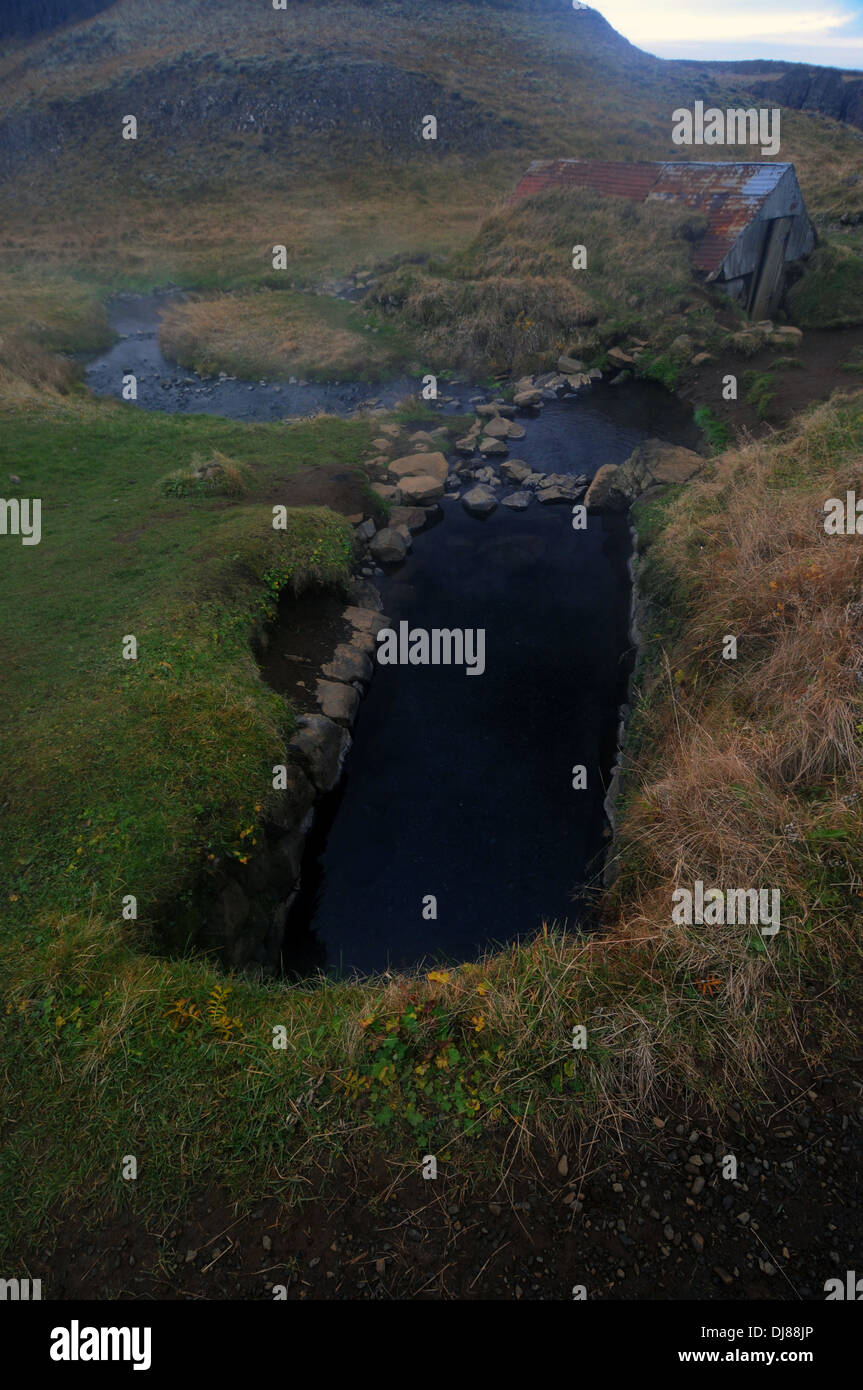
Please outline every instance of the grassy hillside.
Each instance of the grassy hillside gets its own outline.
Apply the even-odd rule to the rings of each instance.
[[[110,290],[173,283],[208,292],[228,290],[251,298],[233,317],[248,339],[250,318],[258,320],[253,344],[236,339],[218,313],[189,307],[187,325],[176,324],[190,359],[230,368],[248,358],[290,375],[282,316],[272,301],[264,312],[253,291],[311,286],[358,268],[391,268],[400,261],[459,256],[491,214],[487,240],[509,216],[503,205],[530,159],[566,155],[609,159],[680,158],[671,140],[671,110],[700,98],[724,104],[746,101],[743,74],[670,64],[637,52],[595,13],[577,14],[562,4],[432,3],[423,7],[420,31],[412,2],[377,4],[372,25],[367,5],[339,2],[292,4],[288,17],[250,0],[229,4],[119,0],[108,12],[0,53],[0,119],[4,124],[6,229],[0,248],[6,312],[42,347],[65,347],[78,329],[82,348],[91,340],[93,317]],[[780,158],[794,160],[809,207],[822,232],[857,257],[863,236],[863,133],[824,118],[786,110]],[[337,362],[347,372],[367,340],[349,324]],[[121,140],[120,121],[127,112],[139,117],[138,140]],[[439,140],[421,139],[421,121],[427,112],[438,115]],[[628,233],[624,206],[608,209],[618,239]],[[288,270],[273,272],[272,245],[288,247]],[[514,333],[516,312],[503,305],[499,332]],[[747,152],[705,147],[698,157],[744,157]],[[294,306],[286,299],[283,313],[289,331]]]

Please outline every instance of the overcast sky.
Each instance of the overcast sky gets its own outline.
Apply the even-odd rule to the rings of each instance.
[[[660,56],[718,59],[774,58],[863,69],[863,4],[851,0],[723,0],[594,0],[594,5],[613,27],[639,47]]]

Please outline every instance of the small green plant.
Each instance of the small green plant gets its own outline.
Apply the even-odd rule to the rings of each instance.
[[[760,419],[766,419],[775,395],[775,379],[772,372],[758,373],[751,371],[746,371],[743,377],[743,383],[747,390],[746,399],[748,404],[752,405]]]
[[[647,379],[657,381],[672,393],[679,383],[682,368],[680,363],[667,354],[663,353],[656,354],[645,351],[638,360],[637,367],[638,375]]]
[[[207,460],[200,454],[193,454],[190,466],[167,475],[160,484],[163,495],[175,497],[201,497],[224,496],[234,498],[242,497],[249,488],[249,471],[246,467],[215,450]]]
[[[701,406],[694,413],[695,422],[705,437],[713,454],[722,453],[728,446],[730,442],[730,432],[726,422],[718,419],[708,406]]]

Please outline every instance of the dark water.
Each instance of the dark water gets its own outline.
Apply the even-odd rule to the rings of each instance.
[[[119,294],[109,306],[108,321],[118,339],[106,352],[85,360],[85,381],[95,395],[122,397],[123,377],[127,372],[137,376],[137,407],[175,413],[207,413],[239,419],[267,420],[314,415],[320,411],[343,415],[370,404],[390,407],[420,389],[419,379],[403,377],[383,383],[343,382],[326,383],[310,382],[256,382],[204,377],[165,358],[158,344],[159,319],[166,304],[183,296],[174,290],[150,295]],[[452,392],[461,399],[474,392]]]
[[[470,517],[458,502],[444,502],[444,522],[414,538],[413,550],[399,571],[379,582],[387,616],[417,628],[485,628],[486,670],[475,677],[456,667],[379,666],[361,709],[344,781],[310,843],[286,961],[289,972],[364,973],[475,957],[490,945],[533,934],[543,922],[576,925],[584,886],[596,876],[607,834],[603,802],[615,753],[619,706],[625,701],[632,654],[629,639],[629,529],[626,517],[589,515],[587,531],[573,531],[570,506],[532,506],[518,514],[501,507],[484,522]],[[595,401],[549,404],[511,451],[544,471],[593,473],[603,463],[621,463],[647,432],[691,441],[686,414],[670,408],[669,397],[639,388],[629,391],[629,408],[619,388],[600,388]],[[572,789],[572,768],[579,763],[587,768],[587,789]],[[423,919],[423,899],[437,898],[437,920]]]
[[[412,551],[400,569],[378,581],[388,617],[416,628],[486,629],[485,672],[469,677],[463,667],[379,666],[361,708],[343,781],[320,812],[307,847],[300,896],[289,924],[284,965],[289,975],[365,973],[475,957],[491,945],[534,934],[544,921],[578,925],[586,888],[597,877],[607,836],[603,802],[615,754],[617,726],[633,657],[629,641],[629,523],[622,517],[590,515],[586,532],[573,530],[570,505],[532,505],[522,513],[500,508],[484,522],[469,516],[458,501],[444,501],[442,522],[414,538]],[[163,296],[120,296],[110,312],[120,342],[86,367],[92,390],[119,396],[124,371],[136,372],[140,407],[268,420],[328,410],[344,414],[371,400],[386,405],[418,390],[415,378],[372,387],[363,384],[299,385],[206,381],[164,361],[156,337]],[[538,471],[593,474],[603,463],[621,463],[642,439],[653,435],[692,446],[697,435],[689,412],[658,387],[630,381],[615,388],[599,383],[570,401],[549,403],[509,452]],[[477,389],[461,385],[441,410],[461,408]],[[572,768],[587,768],[587,789],[572,789]],[[436,919],[423,916],[424,898],[436,898]]]

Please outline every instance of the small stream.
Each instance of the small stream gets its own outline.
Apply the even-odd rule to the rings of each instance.
[[[609,838],[602,806],[616,752],[617,725],[634,656],[629,639],[629,528],[626,516],[590,514],[586,531],[573,531],[570,505],[531,505],[520,513],[501,506],[485,521],[469,515],[457,500],[443,500],[441,521],[413,537],[413,548],[400,568],[375,580],[394,627],[485,629],[485,672],[469,677],[462,666],[379,666],[359,712],[342,782],[321,809],[306,847],[301,890],[286,933],[285,973],[298,978],[319,969],[338,976],[473,959],[491,946],[534,934],[544,922],[574,925]],[[326,410],[346,415],[363,403],[390,405],[418,390],[415,378],[383,385],[254,383],[200,379],[164,361],[156,340],[161,297],[124,296],[115,302],[111,323],[123,336],[113,348],[87,364],[86,379],[96,393],[119,395],[123,371],[137,374],[140,407],[266,420]],[[592,475],[604,463],[621,463],[644,437],[656,436],[692,447],[698,434],[688,411],[659,387],[629,381],[614,388],[601,382],[569,401],[548,402],[537,418],[520,418],[528,433],[509,452],[538,471]],[[461,385],[440,408],[459,410],[478,389]],[[571,769],[579,763],[587,768],[587,789],[573,790]],[[436,917],[425,906],[430,895],[436,900]]]

